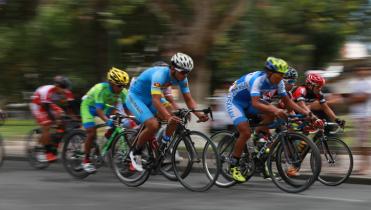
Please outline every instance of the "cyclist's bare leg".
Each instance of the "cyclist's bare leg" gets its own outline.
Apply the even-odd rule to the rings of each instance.
[[[42,125],[42,126],[41,130],[42,128],[41,136],[39,142],[40,144],[45,146],[45,145],[49,144],[50,140],[50,133],[49,135],[50,127],[52,125]]]
[[[322,110],[322,108],[319,102],[320,101],[316,101],[312,102],[307,104],[307,105],[310,110],[314,111],[318,111]]]
[[[243,122],[239,124],[238,124],[237,128],[239,133],[239,136],[236,142],[233,153],[232,154],[233,157],[240,158],[245,145],[247,141],[251,136],[251,129],[248,122]]]
[[[261,115],[262,121],[259,123],[264,124],[266,124],[264,125],[272,123],[274,121],[275,117],[273,114],[268,113],[266,114]],[[266,126],[258,126],[257,128],[256,126],[255,132],[257,133],[261,132],[265,132],[264,133],[269,135],[269,128]]]
[[[155,118],[151,118],[144,122],[145,129],[144,127],[143,131],[139,134],[138,140],[135,146],[136,151],[141,150],[141,149],[145,143],[155,135],[159,128],[159,123],[157,119]]]
[[[94,140],[95,138],[96,140],[96,129],[95,127],[91,127],[86,129],[87,135],[86,141],[84,146],[86,147],[84,148],[85,154],[85,159],[89,159],[90,157],[89,158],[90,154],[90,151],[92,147]]]
[[[177,124],[177,122],[173,120],[171,120],[168,124],[165,131],[165,135],[171,137],[174,132],[176,128]],[[172,113],[174,111],[173,106],[172,107],[169,103],[169,105],[165,107],[169,113]],[[157,116],[159,119],[164,120],[164,117],[159,113],[158,112]]]

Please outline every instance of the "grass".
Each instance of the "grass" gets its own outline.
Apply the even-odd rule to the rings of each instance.
[[[34,120],[25,120],[11,119],[7,119],[4,125],[0,127],[0,133],[4,139],[5,140],[23,140],[30,131],[38,126]]]

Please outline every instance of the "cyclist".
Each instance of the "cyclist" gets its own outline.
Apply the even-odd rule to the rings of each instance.
[[[127,93],[127,87],[129,83],[129,75],[124,71],[114,67],[112,67],[107,74],[107,78],[108,82],[104,82],[96,84],[83,96],[81,106],[80,108],[83,126],[86,130],[87,134],[87,138],[85,144],[85,156],[82,165],[83,170],[89,173],[94,173],[96,170],[95,166],[91,163],[90,158],[90,154],[93,142],[97,134],[95,126],[95,117],[97,116],[107,124],[107,126],[112,127],[113,125],[113,121],[109,119],[109,115],[114,113],[115,111],[111,106],[119,106],[119,104],[124,104],[126,99]],[[126,109],[125,105],[122,106]]]
[[[331,108],[329,106],[321,90],[324,86],[326,81],[320,74],[309,73],[306,78],[305,85],[300,86],[293,89],[292,93],[293,99],[297,104],[308,111],[322,111],[329,117],[331,121],[338,123],[339,125],[343,127],[345,123],[345,121],[338,118]]]
[[[305,115],[311,115],[311,112],[302,108],[296,104],[288,97],[283,80],[284,75],[288,70],[288,65],[284,60],[273,57],[268,57],[265,64],[265,70],[253,72],[245,75],[239,79],[230,87],[226,102],[226,107],[227,111],[239,133],[239,136],[237,140],[232,154],[230,172],[234,180],[241,182],[247,181],[241,173],[239,166],[239,160],[246,141],[250,138],[251,134],[248,118],[245,114],[252,115],[259,115],[262,119],[262,123],[266,124],[273,121],[275,117],[282,118],[288,117],[284,110],[262,100],[261,101],[261,96],[276,89],[277,93],[281,98],[284,104],[296,111]],[[266,133],[270,133],[267,127],[259,127],[255,130],[265,130]]]
[[[45,85],[37,88],[32,97],[32,100],[30,104],[30,108],[32,113],[36,119],[37,122],[40,126],[42,131],[39,143],[41,146],[37,148],[37,153],[36,157],[39,162],[51,162],[57,159],[56,155],[52,151],[53,147],[50,141],[50,136],[49,132],[52,124],[59,124],[59,117],[64,114],[64,109],[61,107],[66,107],[68,113],[73,115],[72,106],[72,102],[74,99],[72,92],[69,90],[71,85],[70,80],[66,77],[58,75],[54,77],[54,85]]]
[[[148,69],[141,73],[129,90],[129,93],[126,102],[128,108],[142,124],[144,122],[145,127],[139,136],[138,142],[130,153],[129,155],[131,159],[133,167],[138,171],[142,171],[141,152],[143,145],[156,134],[160,126],[158,121],[155,117],[156,113],[159,118],[168,122],[167,128],[162,138],[162,141],[169,141],[171,136],[175,129],[178,122],[180,122],[180,119],[172,114],[165,106],[167,100],[164,97],[164,91],[174,84],[179,86],[186,104],[189,109],[195,109],[197,104],[191,95],[189,90],[187,76],[193,68],[193,61],[191,57],[185,54],[179,52],[172,56],[170,66],[155,66]],[[203,113],[194,113],[199,119],[199,121],[208,121],[208,116]]]

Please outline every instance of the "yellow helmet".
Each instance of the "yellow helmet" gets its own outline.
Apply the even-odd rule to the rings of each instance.
[[[288,65],[287,62],[282,59],[273,57],[268,57],[266,61],[265,68],[269,71],[276,72],[284,74],[287,73],[288,69]]]
[[[129,75],[124,71],[114,67],[113,67],[108,71],[107,76],[107,80],[112,83],[116,85],[127,85],[129,82]]]

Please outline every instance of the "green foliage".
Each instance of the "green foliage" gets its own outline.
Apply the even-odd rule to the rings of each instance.
[[[267,56],[272,55],[286,59],[290,64],[299,67],[303,71],[308,68],[318,68],[337,57],[344,42],[349,35],[356,33],[357,22],[350,18],[351,13],[359,9],[361,3],[366,1],[354,0],[345,0],[341,1],[337,0],[316,1],[308,0],[269,0],[251,4],[245,16],[238,25],[232,28],[217,43],[212,54],[209,58],[214,64],[214,69],[220,70],[214,76],[217,81],[229,76],[239,76],[248,72],[263,68],[263,64]]]

